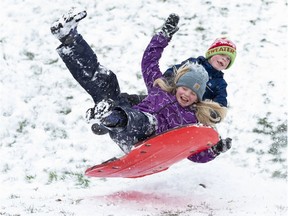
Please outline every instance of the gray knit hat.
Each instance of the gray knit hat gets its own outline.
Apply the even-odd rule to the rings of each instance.
[[[194,92],[195,92],[197,96],[199,101],[202,101],[202,98],[205,92],[206,87],[206,83],[207,83],[209,79],[208,74],[205,69],[201,65],[197,64],[190,64],[192,63],[186,65],[190,68],[190,70],[180,77],[176,84],[176,87],[184,86],[190,89]]]

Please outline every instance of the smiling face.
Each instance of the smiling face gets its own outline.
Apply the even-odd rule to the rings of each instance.
[[[186,107],[191,105],[196,102],[197,102],[197,96],[195,92],[194,92],[190,89],[186,87],[182,86],[181,86],[176,89],[176,98],[178,102],[182,107]]]
[[[222,54],[216,54],[218,55],[213,55],[208,61],[215,69],[220,71],[226,69],[230,63],[231,61],[230,57],[228,55]]]

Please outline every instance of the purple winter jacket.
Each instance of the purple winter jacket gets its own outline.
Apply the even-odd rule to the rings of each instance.
[[[142,63],[142,72],[143,76],[148,92],[147,97],[139,104],[133,107],[138,110],[152,114],[157,120],[157,129],[156,134],[158,134],[173,128],[184,125],[198,123],[195,113],[196,112],[189,107],[184,108],[176,101],[176,96],[163,90],[157,86],[153,86],[153,82],[158,78],[163,77],[159,67],[159,61],[162,53],[164,49],[168,44],[168,39],[161,35],[155,35],[146,49],[143,56]]]
[[[151,40],[144,53],[142,60],[142,74],[148,91],[148,95],[142,102],[132,108],[152,114],[157,120],[157,127],[156,134],[162,133],[170,129],[184,125],[198,123],[196,116],[195,111],[189,107],[183,107],[176,101],[176,96],[170,93],[163,91],[159,86],[153,86],[153,82],[158,78],[163,77],[159,67],[159,61],[163,52],[164,48],[168,45],[169,39],[160,34],[156,34]],[[217,156],[209,149],[187,158],[195,162],[204,163],[209,161],[215,158]]]

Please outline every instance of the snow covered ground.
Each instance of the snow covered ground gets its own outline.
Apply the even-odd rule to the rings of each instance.
[[[245,215],[278,216],[287,215],[287,87],[287,23],[282,16],[287,13],[287,1],[281,0],[244,0],[236,2],[227,0],[169,1],[160,0],[118,1],[109,0],[95,1],[74,0],[70,1],[1,0],[0,5],[0,112],[0,215],[10,216],[23,215],[123,216],[129,215],[152,216],[223,216],[227,215],[240,216]],[[89,12],[87,18],[81,22],[78,29],[95,51],[103,65],[109,66],[118,76],[122,90],[131,93],[145,93],[145,87],[141,78],[140,67],[141,56],[153,33],[159,29],[169,13],[177,13],[181,16],[180,29],[164,52],[161,65],[164,71],[171,64],[178,63],[191,56],[203,55],[215,38],[222,35],[228,35],[237,45],[238,54],[235,65],[224,74],[228,82],[229,108],[228,118],[218,127],[221,136],[233,138],[233,148],[215,160],[206,164],[197,164],[185,160],[158,174],[137,179],[124,179],[90,178],[83,176],[86,168],[123,153],[107,136],[94,136],[90,130],[90,125],[85,122],[85,113],[88,108],[93,106],[92,100],[72,77],[54,50],[60,44],[50,33],[50,24],[72,6],[81,6]]]

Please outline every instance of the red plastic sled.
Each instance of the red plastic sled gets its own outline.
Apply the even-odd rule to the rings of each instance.
[[[219,141],[219,135],[213,128],[209,127],[194,125],[189,125],[173,129],[159,135],[150,138],[136,145],[130,153],[118,159],[116,158],[113,160],[91,167],[86,170],[85,175],[92,177],[113,177],[136,178],[157,173],[168,169],[172,165],[191,155],[196,154],[211,147]]]

